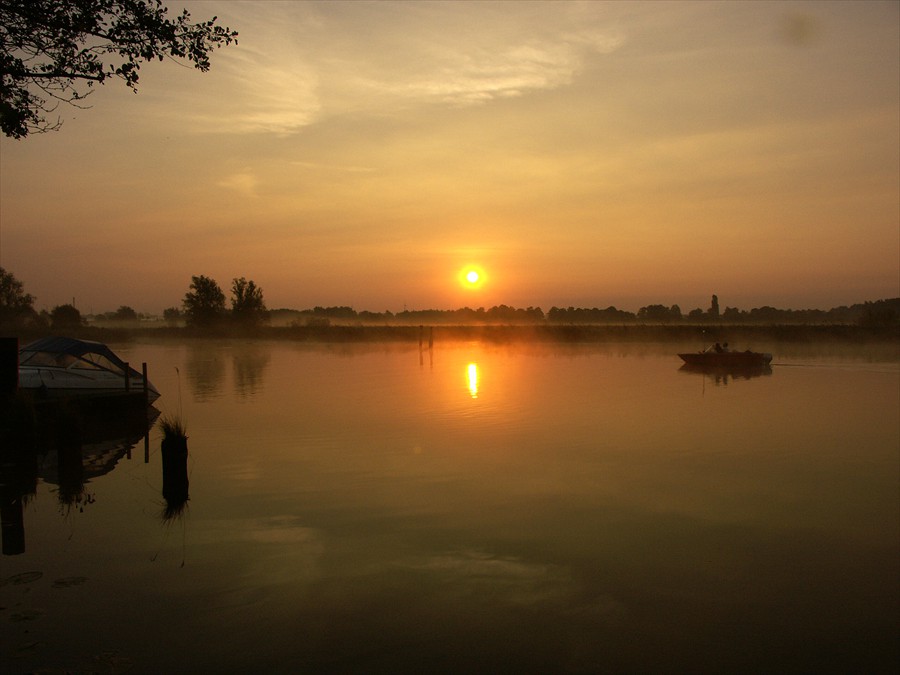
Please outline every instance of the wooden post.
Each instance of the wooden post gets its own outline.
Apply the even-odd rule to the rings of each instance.
[[[0,339],[0,395],[5,395],[14,396],[18,389],[18,338],[14,337],[4,337]]]
[[[187,469],[187,461],[188,453],[186,436],[173,435],[163,437],[161,445],[163,480],[162,494],[166,503],[163,515],[165,520],[171,520],[181,515],[189,498],[189,479]]]
[[[25,552],[25,533],[23,509],[23,498],[16,493],[15,499],[4,499],[0,507],[2,514],[2,555],[19,555]]]
[[[147,362],[142,362],[143,388],[144,416],[145,422],[144,445],[144,462],[149,464],[149,437],[150,427],[146,417],[147,412],[145,407],[149,405],[149,398],[148,371]]]
[[[127,362],[124,363],[125,377],[125,392],[126,394],[130,393],[130,364]]]

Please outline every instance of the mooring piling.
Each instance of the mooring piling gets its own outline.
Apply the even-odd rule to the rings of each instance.
[[[0,395],[14,396],[18,389],[18,357],[19,345],[17,337],[0,337]]]

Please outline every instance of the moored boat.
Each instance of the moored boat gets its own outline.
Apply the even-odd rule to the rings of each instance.
[[[144,391],[144,375],[123,362],[107,345],[99,342],[63,337],[47,337],[30,343],[19,350],[19,388],[47,398],[121,396],[127,393],[139,394]],[[148,379],[146,386],[148,404],[154,401],[161,395]]]

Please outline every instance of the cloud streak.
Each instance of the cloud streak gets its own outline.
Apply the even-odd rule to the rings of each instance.
[[[550,17],[542,16],[539,23],[528,12],[521,17],[490,4],[452,3],[420,4],[362,3],[363,18],[348,15],[339,4],[290,6],[255,3],[226,4],[226,23],[242,26],[239,45],[216,54],[213,72],[202,82],[176,71],[170,84],[181,105],[186,125],[194,132],[292,134],[327,117],[349,114],[389,114],[416,104],[462,106],[477,105],[567,86],[591,56],[613,52],[625,41],[621,34],[595,26],[573,28],[575,5],[559,5]],[[366,15],[387,27],[373,37]],[[440,29],[445,24],[464,29],[463,33]]]

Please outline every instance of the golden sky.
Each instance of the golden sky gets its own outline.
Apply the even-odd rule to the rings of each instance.
[[[208,74],[171,62],[146,64],[137,95],[114,81],[90,95],[90,110],[64,109],[61,131],[0,142],[0,264],[23,282],[41,310],[74,300],[83,313],[110,311],[122,305],[153,314],[180,304],[194,274],[212,276],[229,294],[232,277],[248,277],[262,287],[269,308],[344,305],[370,311],[491,306],[614,306],[632,311],[650,303],[707,308],[713,292],[723,307],[824,308],[900,295],[900,2],[250,2],[169,0],[170,12],[188,7],[198,22],[214,15],[240,33],[239,44],[215,52]],[[477,290],[464,289],[459,272],[472,263],[484,273]]]

